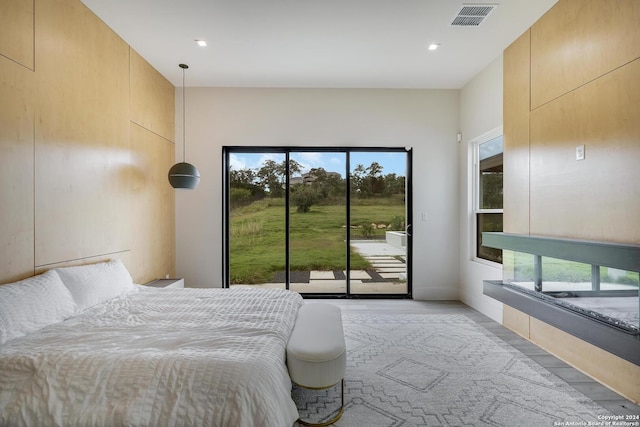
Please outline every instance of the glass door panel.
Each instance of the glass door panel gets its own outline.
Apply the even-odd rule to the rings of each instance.
[[[289,158],[289,227],[290,289],[305,294],[345,294],[347,290],[345,273],[347,261],[346,252],[346,154],[342,152],[291,152]]]
[[[229,269],[228,274],[230,286],[239,285],[247,285],[285,289],[286,244],[286,213],[284,193],[286,156],[282,153],[229,153],[228,171],[228,213],[228,255]]]
[[[351,253],[350,260],[351,268],[349,273],[351,294],[408,294],[407,265],[408,256],[407,215],[406,197],[407,153],[398,151],[373,152],[359,151],[350,153],[350,208],[351,230],[350,247]]]
[[[385,295],[410,296],[411,237],[407,231],[410,227],[410,150],[398,149],[304,149],[235,147],[224,149],[226,172],[225,201],[225,278],[229,286],[245,285],[288,289],[308,295]]]

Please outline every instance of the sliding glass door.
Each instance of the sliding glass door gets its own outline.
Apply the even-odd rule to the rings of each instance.
[[[291,277],[290,289],[304,294],[346,294],[346,280],[343,273],[347,268],[346,245],[346,221],[347,215],[346,192],[346,154],[342,152],[332,152],[294,151],[289,154],[289,169],[291,176],[288,188],[289,194],[289,253]]]
[[[272,148],[224,147],[224,263],[226,286],[253,286],[289,289],[310,296],[390,295],[410,296],[410,235],[406,233],[410,220],[410,150],[400,149],[291,148]]]
[[[406,152],[381,152],[359,151],[350,154],[350,196],[351,228],[350,245],[352,252],[350,274],[350,294],[405,294],[409,293],[408,284],[407,221],[407,164],[408,156]]]
[[[245,153],[227,153],[228,159],[226,174],[227,191],[225,197],[225,231],[227,246],[225,251],[228,255],[225,268],[228,284],[245,284],[284,288],[286,281],[285,275],[287,231],[283,167],[286,163],[286,156],[282,153],[268,153],[249,152]]]

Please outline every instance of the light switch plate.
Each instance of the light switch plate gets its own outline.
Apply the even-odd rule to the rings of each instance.
[[[576,147],[576,160],[584,160],[585,158],[585,145],[581,145]]]

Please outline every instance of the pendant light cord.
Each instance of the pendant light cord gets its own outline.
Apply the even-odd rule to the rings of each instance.
[[[185,72],[186,64],[183,68],[181,64],[181,66],[183,73],[183,94],[182,92],[183,100],[183,162],[187,161],[186,160],[186,117],[185,112],[186,108],[185,101]]]

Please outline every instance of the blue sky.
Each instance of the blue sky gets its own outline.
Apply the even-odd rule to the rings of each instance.
[[[406,153],[402,152],[352,152],[350,161],[352,171],[359,163],[367,167],[373,162],[377,162],[383,167],[382,172],[383,175],[394,173],[399,176],[405,176],[405,172],[406,168],[405,163]],[[323,168],[327,171],[338,172],[344,177],[345,173],[346,153],[316,152],[292,152],[289,158],[295,160],[303,166],[303,172],[306,172],[312,168]],[[251,169],[255,169],[260,167],[266,160],[270,159],[280,163],[285,159],[284,153],[230,153],[230,165],[232,170]]]

